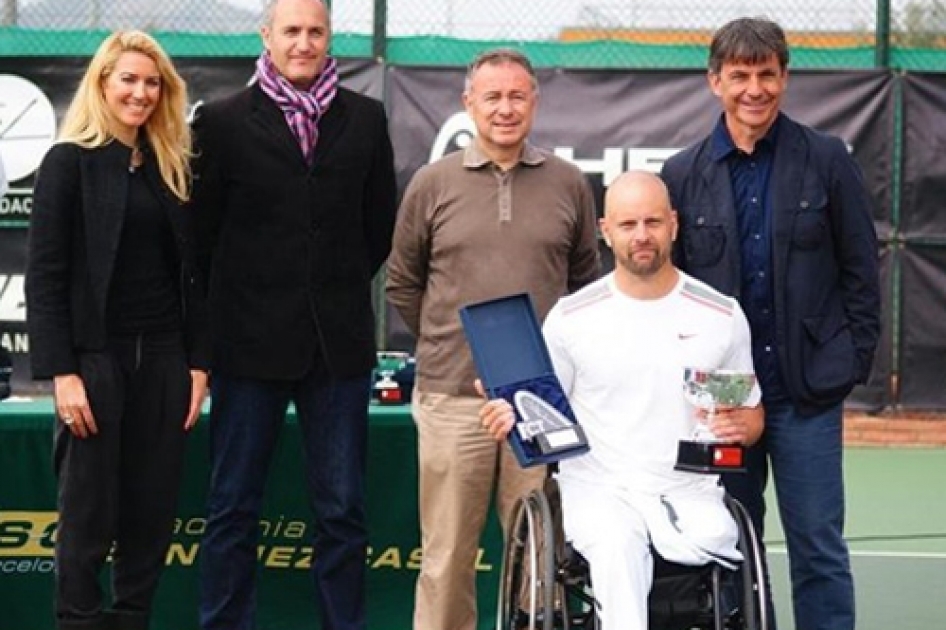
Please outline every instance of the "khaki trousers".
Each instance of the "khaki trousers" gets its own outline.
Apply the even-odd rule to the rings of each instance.
[[[477,397],[461,397],[415,391],[413,397],[413,413],[418,433],[419,480],[419,505],[423,556],[416,591],[414,618],[414,630],[475,630],[477,623],[475,580],[475,565],[481,536],[494,488],[496,492],[497,510],[504,529],[518,498],[543,485],[546,475],[545,466],[521,469],[507,443],[499,444],[481,428],[478,413],[484,401]]]

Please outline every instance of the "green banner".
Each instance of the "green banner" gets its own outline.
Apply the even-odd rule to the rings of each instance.
[[[6,630],[53,630],[53,549],[56,535],[55,486],[51,463],[52,401],[0,402],[0,625]],[[414,585],[421,557],[417,511],[417,470],[415,429],[407,407],[371,407],[368,486],[369,552],[369,627],[373,630],[402,630],[411,627]],[[280,630],[317,627],[314,591],[308,569],[312,561],[312,524],[305,496],[299,428],[290,412],[273,462],[260,526],[258,630]],[[189,439],[187,463],[173,542],[168,554],[168,565],[159,589],[152,626],[153,630],[189,630],[197,628],[197,566],[204,523],[204,501],[209,473],[207,424],[200,422]],[[498,526],[492,518],[478,562],[480,629],[492,628],[496,586],[501,560],[501,541]]]

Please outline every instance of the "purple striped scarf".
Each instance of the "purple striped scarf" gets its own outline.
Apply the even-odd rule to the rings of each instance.
[[[337,92],[338,82],[337,62],[334,58],[328,57],[325,67],[308,90],[297,90],[276,68],[266,50],[257,60],[257,77],[260,87],[282,110],[289,126],[299,143],[306,161],[310,161],[318,136],[318,123],[320,118],[329,107]]]

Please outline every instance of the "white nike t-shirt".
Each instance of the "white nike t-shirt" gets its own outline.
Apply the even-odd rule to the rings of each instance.
[[[753,371],[749,326],[737,302],[682,272],[678,283],[670,294],[657,300],[636,300],[617,290],[612,273],[559,302],[549,313],[543,331],[555,369],[577,417],[586,432],[591,448],[589,453],[559,463],[560,477],[619,486],[622,490],[653,495],[716,487],[717,477],[674,471],[678,440],[691,438],[696,424],[695,411],[683,395],[683,376],[685,367]],[[747,405],[758,404],[760,393],[757,385]]]

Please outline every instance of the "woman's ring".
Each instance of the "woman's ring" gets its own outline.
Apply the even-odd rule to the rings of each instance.
[[[73,424],[74,420],[72,417],[66,416],[62,416],[62,420],[64,424],[69,425]]]

